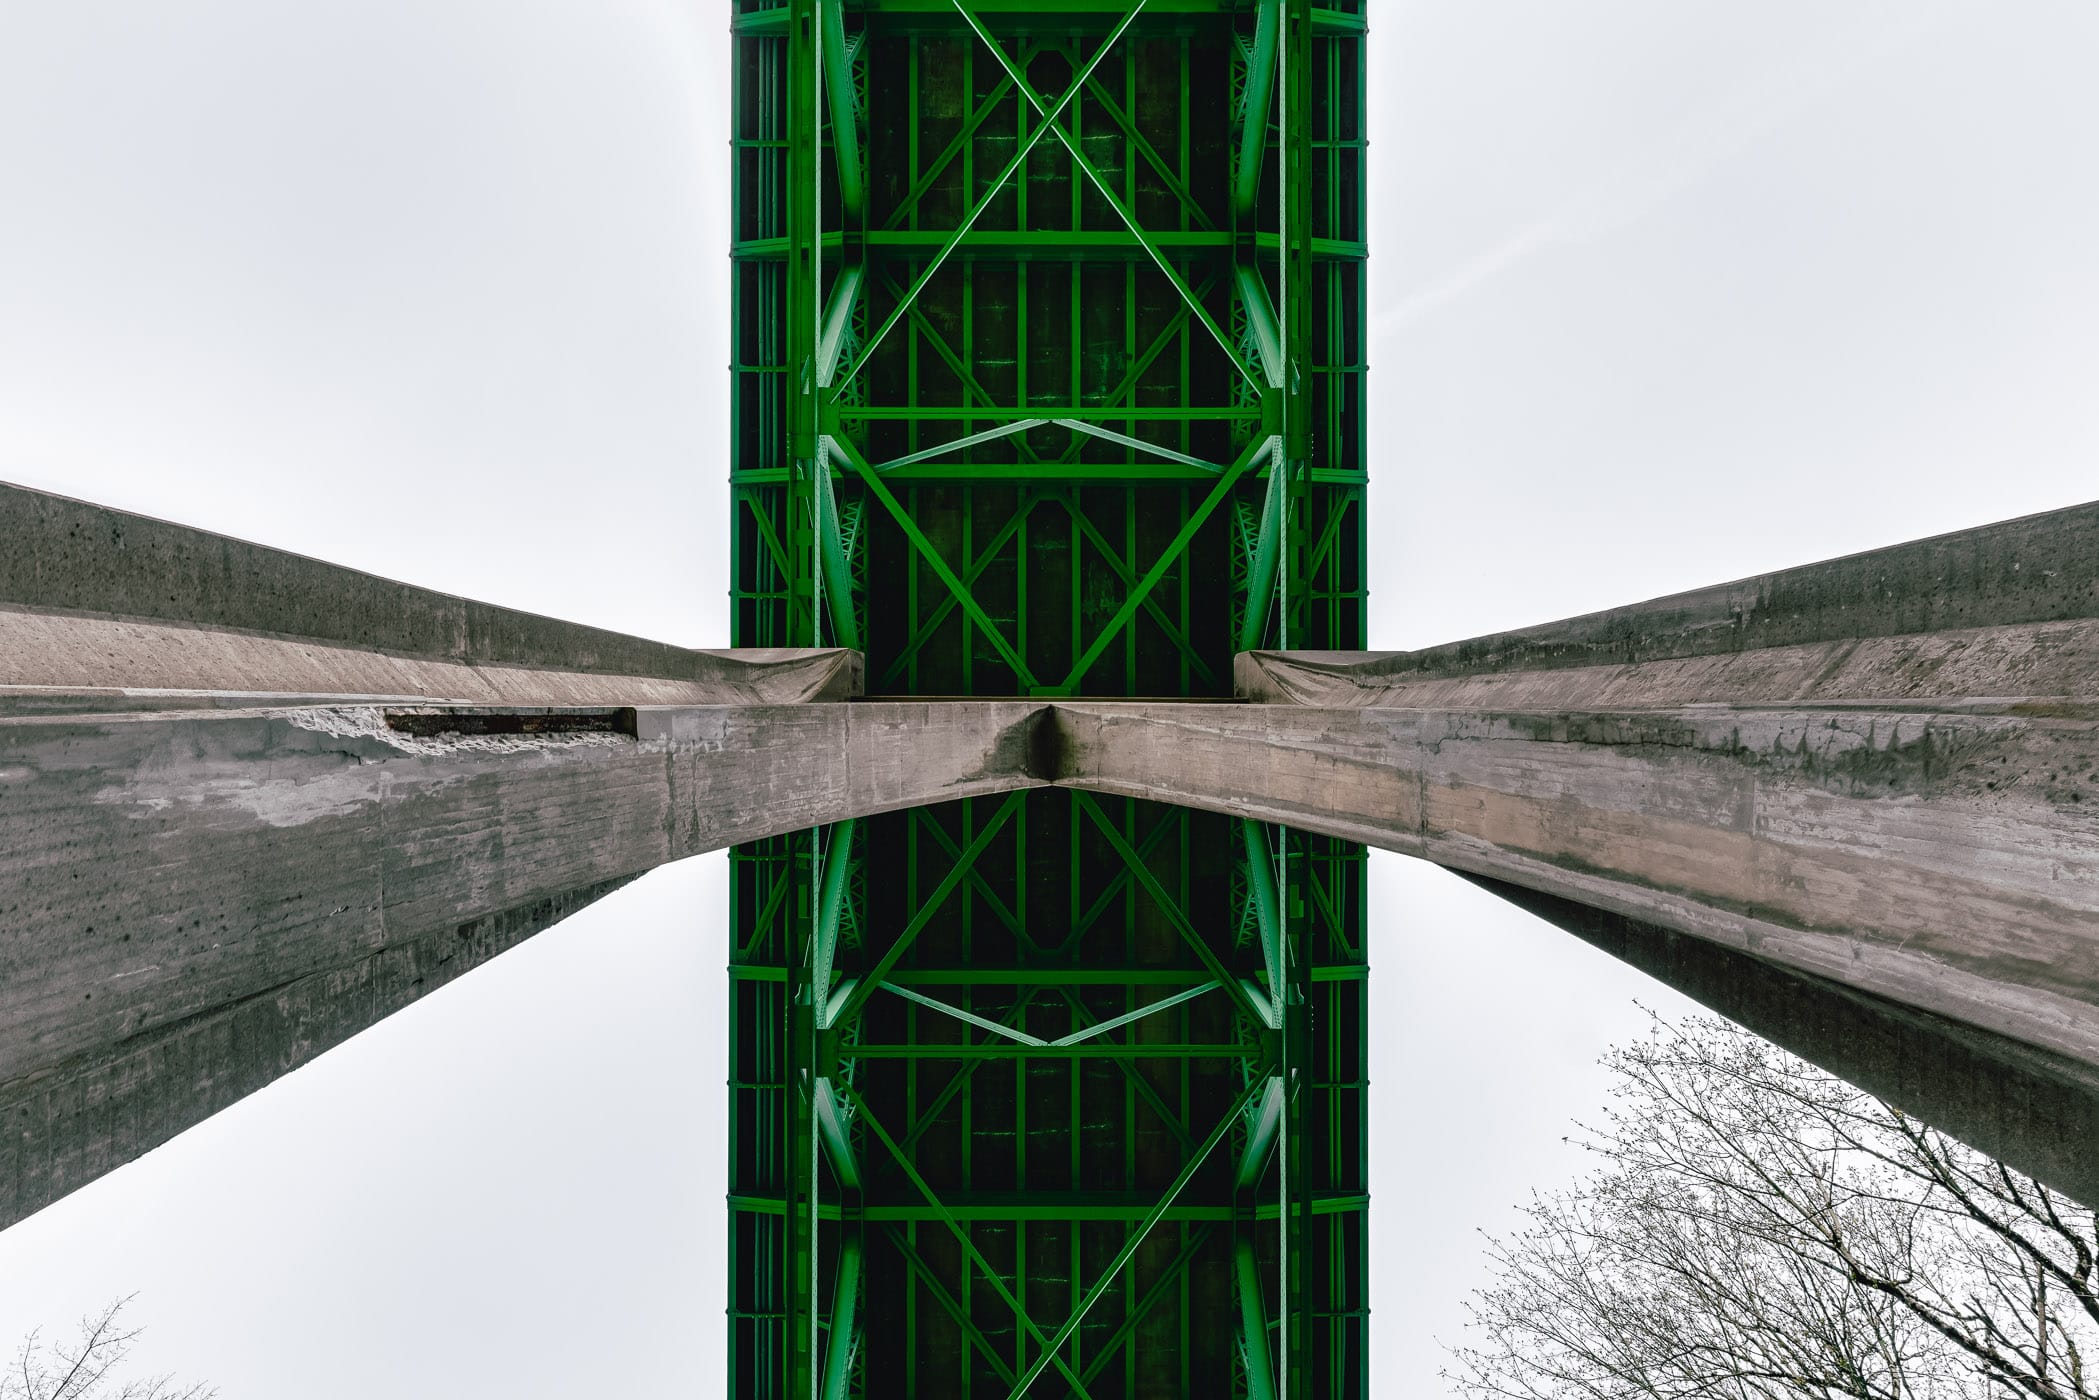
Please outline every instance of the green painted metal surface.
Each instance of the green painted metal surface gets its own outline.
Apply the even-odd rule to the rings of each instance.
[[[742,2],[734,11],[733,605],[737,646],[846,644],[866,651],[871,694],[1229,697],[1232,652],[1256,645],[1357,649],[1364,641],[1362,9],[1263,0]],[[1359,848],[1169,807],[1051,791],[911,811],[739,848],[732,856],[730,1391],[737,1396],[1359,1396],[1367,1389],[1364,860]]]

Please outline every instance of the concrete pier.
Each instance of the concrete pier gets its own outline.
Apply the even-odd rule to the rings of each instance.
[[[1258,818],[1411,854],[1453,869],[2086,1201],[2099,1196],[2099,838],[2099,505],[2078,508],[1453,647],[1408,654],[1242,654],[1239,703],[860,700],[851,652],[695,652],[507,612],[179,527],[8,487],[0,494],[0,809],[0,1226],[40,1208],[655,865],[726,845],[899,808],[1050,783]]]
[[[203,532],[9,486],[0,493],[0,765],[0,1226],[135,1156],[637,875],[671,860],[770,834],[1023,784],[1037,705],[852,705],[859,660],[852,652],[697,652],[491,607]]]

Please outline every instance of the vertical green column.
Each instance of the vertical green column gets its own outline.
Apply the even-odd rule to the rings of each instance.
[[[818,0],[789,0],[786,88],[788,105],[786,354],[790,505],[787,546],[791,562],[789,644],[809,646],[820,643],[820,537],[823,526],[816,353],[821,315],[821,233],[820,108],[822,80],[822,38]],[[793,1400],[814,1400],[817,1382],[817,1137],[814,1100],[817,1027],[812,973],[817,949],[817,870],[814,832],[805,880],[791,895],[798,913],[786,951],[787,1010],[782,1159],[785,1167],[782,1284],[784,1335],[782,1395]]]
[[[1295,623],[1305,610],[1309,570],[1305,566],[1308,541],[1306,499],[1313,419],[1311,395],[1315,348],[1311,331],[1315,289],[1312,252],[1314,230],[1312,116],[1312,0],[1282,0],[1279,51],[1282,109],[1279,162],[1281,193],[1279,248],[1282,305],[1280,311],[1284,363],[1282,452],[1287,488],[1282,501],[1283,569],[1279,646],[1303,645],[1303,628]]]
[[[1279,645],[1303,644],[1302,629],[1292,624],[1305,605],[1305,495],[1311,426],[1308,392],[1312,366],[1312,281],[1311,0],[1282,0],[1278,61],[1281,89],[1279,258],[1284,372],[1282,442],[1282,598]],[[1308,1246],[1313,1226],[1307,1118],[1316,1090],[1309,1032],[1311,948],[1302,917],[1302,843],[1283,832],[1284,874],[1281,896],[1284,929],[1283,986],[1280,990],[1285,1106],[1279,1153],[1282,1356],[1281,1392],[1289,1400],[1308,1400],[1312,1393],[1314,1332]]]
[[[785,1226],[782,1289],[785,1336],[782,1395],[798,1400],[815,1396],[818,1354],[817,1172],[819,1145],[815,1105],[817,1057],[816,987],[812,975],[816,959],[818,918],[813,897],[819,883],[814,832],[803,838],[809,846],[809,865],[795,893],[799,917],[791,918],[786,980],[787,1014],[785,1027],[783,1145]]]
[[[1302,886],[1303,875],[1302,841],[1282,831],[1285,875],[1282,897],[1288,935],[1285,939],[1282,1044],[1285,1101],[1279,1153],[1282,1352],[1284,1356],[1282,1394],[1289,1400],[1309,1400],[1317,1364],[1315,1350],[1321,1340],[1314,1316],[1315,1298],[1312,1239],[1315,1226],[1313,1185],[1317,1177],[1308,1154],[1314,1145],[1306,1124],[1320,1089],[1311,1037],[1312,941],[1305,932]]]
[[[818,472],[819,394],[816,358],[821,313],[821,214],[820,165],[821,37],[817,0],[790,0],[788,11],[787,77],[787,270],[785,351],[790,507],[786,545],[790,560],[789,645],[818,645],[819,533],[822,527]]]

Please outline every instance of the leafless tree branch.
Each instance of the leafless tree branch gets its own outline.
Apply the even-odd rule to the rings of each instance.
[[[1574,1140],[1595,1157],[1595,1168],[1568,1190],[1534,1198],[1523,1229],[1487,1245],[1495,1281],[1473,1297],[1467,1344],[1453,1347],[1446,1375],[1469,1400],[2035,1400],[2099,1400],[2086,1358],[2099,1353],[2099,1225],[2094,1213],[1731,1024],[1701,1017],[1674,1024],[1656,1016],[1648,1036],[1605,1057],[1615,1083],[1605,1117]]]
[[[169,1376],[119,1380],[118,1374],[142,1329],[124,1327],[121,1317],[132,1299],[128,1296],[81,1320],[76,1341],[69,1343],[44,1343],[41,1332],[32,1331],[18,1349],[13,1366],[0,1377],[0,1400],[210,1400],[217,1392],[201,1384],[183,1386]]]

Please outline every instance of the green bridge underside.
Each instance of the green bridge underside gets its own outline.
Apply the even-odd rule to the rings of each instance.
[[[865,651],[870,694],[1230,697],[1232,653],[1253,646],[1356,649],[1364,644],[1362,9],[1286,2],[1105,4],[743,3],[734,18],[734,644],[843,644]],[[738,848],[732,862],[730,1390],[737,1396],[1359,1396],[1367,1390],[1364,871],[1362,849],[1160,805],[1048,790],[902,813]]]

